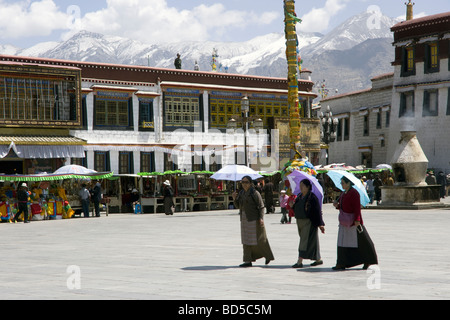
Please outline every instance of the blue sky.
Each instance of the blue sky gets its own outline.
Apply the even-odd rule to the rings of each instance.
[[[210,41],[245,41],[257,36],[273,32],[283,32],[283,0],[84,0],[80,1],[64,0],[0,0],[0,44],[10,44],[23,48],[29,47],[41,41],[58,41],[66,39],[81,29],[130,38],[148,43],[173,42],[187,40]],[[353,15],[366,11],[370,8],[378,8],[385,15],[392,17],[405,17],[405,0],[326,0],[302,1],[296,0],[296,14],[304,20],[298,27],[301,31],[326,33]],[[416,17],[450,11],[450,0],[415,0],[414,12]]]

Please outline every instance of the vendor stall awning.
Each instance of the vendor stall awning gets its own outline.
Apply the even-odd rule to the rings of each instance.
[[[15,145],[83,145],[87,144],[86,141],[72,136],[19,136],[21,135],[12,136],[0,135],[0,145],[10,145],[11,142],[14,142]]]
[[[7,156],[11,149],[14,151],[19,158],[30,159],[34,159],[41,158],[45,159],[54,158],[64,158],[68,157],[75,158],[85,158],[84,147],[87,141],[71,136],[20,136],[22,135],[10,136],[4,135],[0,137],[0,158],[3,158]]]

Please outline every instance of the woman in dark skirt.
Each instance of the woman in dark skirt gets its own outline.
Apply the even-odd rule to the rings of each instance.
[[[318,230],[319,228],[323,234],[325,232],[324,223],[322,217],[322,210],[318,199],[316,195],[312,193],[312,187],[311,182],[307,179],[305,179],[300,182],[300,188],[301,192],[297,197],[294,204],[294,210],[300,239],[298,261],[291,267],[296,268],[303,268],[303,259],[315,260],[310,266],[316,266],[324,263],[321,259],[319,241]]]
[[[242,178],[241,182],[243,189],[239,193],[235,192],[232,194],[235,207],[239,209],[241,225],[241,240],[243,247],[243,259],[244,263],[239,266],[241,267],[251,267],[253,262],[264,257],[266,265],[270,263],[274,258],[266,233],[264,222],[264,204],[260,194],[253,186],[252,179],[249,175]]]
[[[339,200],[334,202],[334,206],[340,210],[339,217],[339,225],[337,251],[337,260],[336,265],[332,270],[341,270],[363,264],[363,269],[367,269],[371,265],[378,264],[377,256],[374,245],[363,223],[361,213],[360,196],[357,190],[352,187],[353,183],[344,176],[341,180],[341,184],[344,190]]]
[[[166,180],[163,184],[164,188],[163,187],[164,206],[165,214],[168,215],[173,215],[174,211],[174,204],[173,199],[174,193],[169,181],[170,180]]]

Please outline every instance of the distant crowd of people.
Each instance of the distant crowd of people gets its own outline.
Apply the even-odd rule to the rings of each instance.
[[[448,195],[448,191],[447,186],[450,186],[450,175],[446,176],[443,171],[439,171],[437,176],[435,176],[433,171],[429,170],[426,177],[425,182],[429,185],[440,185],[440,198],[444,198]]]

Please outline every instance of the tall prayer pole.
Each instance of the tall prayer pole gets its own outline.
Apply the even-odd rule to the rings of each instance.
[[[295,0],[284,0],[285,22],[286,50],[286,54],[288,66],[288,100],[290,119],[290,144],[291,158],[289,162],[285,164],[282,174],[288,194],[292,194],[295,188],[289,176],[294,170],[303,171],[314,176],[317,174],[312,164],[306,158],[302,156],[302,152],[300,140],[300,131],[301,127],[300,116],[300,107],[298,95],[298,71],[301,64],[301,60],[298,49],[298,39],[296,31],[296,24],[302,21],[297,17],[295,11]]]
[[[302,21],[296,17],[295,8],[295,0],[284,0],[285,24],[286,50],[286,55],[288,66],[288,102],[290,118],[290,140],[291,160],[297,159],[301,159],[300,130],[301,126],[299,109],[298,88],[298,69],[299,65],[298,54],[298,39],[296,31],[296,23]]]

